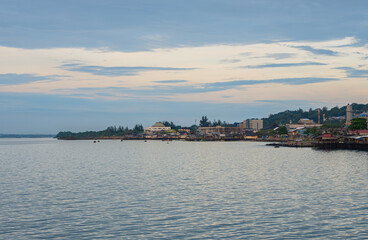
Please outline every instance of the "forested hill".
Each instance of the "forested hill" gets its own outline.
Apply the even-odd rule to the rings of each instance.
[[[294,123],[298,121],[302,118],[306,118],[311,119],[317,122],[318,114],[318,109],[309,109],[308,111],[304,111],[301,109],[292,111],[288,110],[274,114],[270,114],[268,118],[263,118],[264,124],[264,128],[272,124],[272,123],[285,124],[290,122],[290,119]],[[346,116],[346,106],[340,107],[337,106],[330,109],[326,107],[321,108],[321,120],[324,113],[326,118],[326,119],[330,119],[334,117]],[[362,104],[352,103],[353,113],[360,113],[368,110],[368,104]]]

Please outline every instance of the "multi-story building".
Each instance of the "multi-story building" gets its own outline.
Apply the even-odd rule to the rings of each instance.
[[[258,131],[262,129],[263,129],[263,120],[259,119],[246,119],[248,120],[244,120],[242,126],[244,128],[253,130]]]

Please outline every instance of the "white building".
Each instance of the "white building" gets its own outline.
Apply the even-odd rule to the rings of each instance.
[[[166,131],[171,129],[171,127],[167,127],[163,124],[159,122],[157,122],[151,127],[146,127],[144,128],[144,132],[147,133],[157,132]]]

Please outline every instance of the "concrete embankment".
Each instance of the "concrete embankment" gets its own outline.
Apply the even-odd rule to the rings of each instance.
[[[266,144],[269,146],[282,147],[313,147],[313,143],[308,141],[289,141],[287,142],[282,142]]]
[[[366,143],[347,142],[316,142],[312,145],[317,149],[328,150],[353,150],[368,151],[368,144]]]
[[[295,148],[304,147],[311,147],[315,149],[326,150],[351,150],[368,151],[368,145],[367,143],[345,142],[322,142],[302,141],[290,141],[286,142],[282,142],[266,144],[269,146],[280,147],[297,147]]]

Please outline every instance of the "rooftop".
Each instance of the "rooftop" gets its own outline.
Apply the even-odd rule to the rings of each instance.
[[[156,122],[152,127],[165,127],[165,125],[160,122]]]

